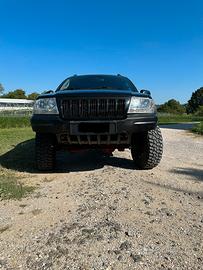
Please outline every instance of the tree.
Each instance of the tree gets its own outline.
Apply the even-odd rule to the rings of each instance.
[[[202,106],[203,104],[203,87],[202,87],[198,89],[194,92],[193,92],[191,97],[189,101],[188,102],[187,107],[186,109],[188,114],[190,113],[194,113],[198,110],[199,106]]]
[[[4,88],[2,84],[0,82],[0,94],[1,96],[4,92]]]
[[[8,92],[8,93],[3,96],[5,98],[20,99],[25,99],[27,98],[25,94],[25,91],[21,89],[16,89],[16,90]]]
[[[36,99],[39,95],[39,93],[34,92],[30,94],[26,97],[31,100],[36,100]]]
[[[158,110],[158,112],[170,113],[175,114],[183,114],[185,112],[185,108],[184,106],[180,104],[180,102],[174,99],[172,99],[159,106],[157,110]]]
[[[203,116],[203,106],[199,106],[196,112],[195,113],[196,116]]]

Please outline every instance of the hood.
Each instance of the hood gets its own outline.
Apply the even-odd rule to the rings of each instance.
[[[100,89],[83,89],[81,90],[66,90],[58,91],[54,93],[44,94],[39,96],[39,98],[54,97],[58,98],[67,97],[104,97],[108,96],[117,97],[119,96],[124,97],[129,97],[133,96],[142,97],[150,97],[138,92],[133,92],[129,90],[116,90]]]

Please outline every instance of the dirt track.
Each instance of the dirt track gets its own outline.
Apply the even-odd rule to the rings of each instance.
[[[159,167],[149,171],[142,171],[134,170],[129,151],[121,152],[115,152],[113,158],[101,158],[97,153],[88,153],[69,155],[64,160],[64,153],[58,157],[58,172],[53,174],[37,174],[19,173],[27,178],[23,180],[39,186],[39,190],[31,196],[20,201],[0,201],[0,269],[70,269],[123,270],[140,269],[160,270],[167,269],[203,269],[203,139],[182,130],[162,129],[164,140],[164,157]]]

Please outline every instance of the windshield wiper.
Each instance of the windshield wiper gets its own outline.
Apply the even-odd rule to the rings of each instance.
[[[103,86],[95,88],[96,89],[108,89],[113,90],[113,88],[108,86]]]
[[[86,88],[92,90],[105,89],[114,90],[116,89],[111,87],[105,86],[100,86],[102,87],[88,88]]]
[[[90,88],[91,87],[85,88],[66,88],[61,91],[66,90],[94,90],[102,89],[106,90],[104,89],[115,90],[123,90],[125,89],[118,88],[114,88],[106,86],[100,86],[102,87],[98,87]]]

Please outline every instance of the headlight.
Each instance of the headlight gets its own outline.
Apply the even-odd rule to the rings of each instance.
[[[36,100],[36,101],[34,105],[33,112],[33,114],[59,114],[57,106],[56,99],[54,98],[43,98]]]
[[[149,98],[136,97],[132,97],[130,103],[129,110],[128,108],[128,113],[155,113],[156,111],[156,107],[153,100]]]

